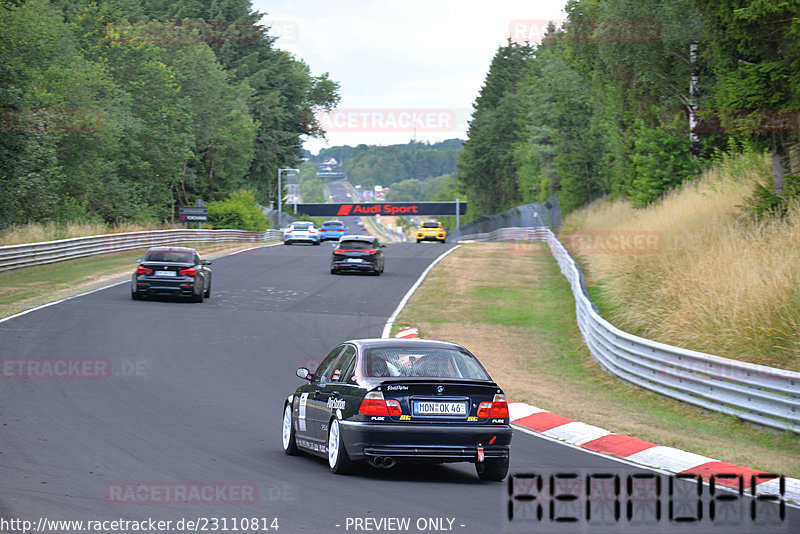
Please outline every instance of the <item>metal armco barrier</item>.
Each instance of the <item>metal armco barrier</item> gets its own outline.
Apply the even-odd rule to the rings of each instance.
[[[753,423],[800,434],[800,373],[786,370],[748,363],[662,344],[621,331],[600,316],[586,293],[580,268],[554,233],[547,227],[529,228],[505,228],[486,233],[461,236],[460,241],[538,241],[547,243],[562,272],[569,282],[575,299],[578,326],[593,357],[608,371],[625,381],[666,396],[711,410],[731,415]]]
[[[176,245],[180,243],[205,242],[259,242],[283,239],[280,230],[269,230],[265,232],[234,230],[187,230],[164,230],[122,233],[83,237],[37,243],[5,246],[0,247],[0,271],[55,262],[98,254],[162,245]]]

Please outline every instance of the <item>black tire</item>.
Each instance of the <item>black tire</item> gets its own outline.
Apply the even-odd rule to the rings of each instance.
[[[292,404],[286,403],[284,410],[282,428],[282,444],[284,452],[287,455],[294,456],[300,454],[296,444],[296,434],[292,419]]]
[[[197,303],[202,303],[204,299],[202,291],[202,289],[200,294],[196,294],[192,296],[191,301]]]
[[[501,481],[505,479],[507,475],[509,466],[509,460],[508,458],[500,460],[489,460],[475,464],[478,477],[483,481]]]
[[[143,296],[137,292],[131,292],[131,296],[132,300],[142,300],[143,298]]]
[[[328,441],[328,462],[331,472],[335,474],[346,474],[352,471],[353,464],[346,452],[340,431],[338,419],[333,418],[329,424]]]
[[[211,294],[211,284],[210,281],[208,287],[206,290],[204,294],[205,299],[206,298],[210,298]]]
[[[418,239],[417,238],[416,243],[420,243],[420,241],[422,240]]]
[[[317,242],[312,243],[317,246],[321,244],[318,240]]]
[[[333,267],[330,271],[332,275],[338,275],[339,273],[340,272],[336,269],[333,269]]]
[[[288,241],[284,241],[284,245],[289,245],[292,244]]]

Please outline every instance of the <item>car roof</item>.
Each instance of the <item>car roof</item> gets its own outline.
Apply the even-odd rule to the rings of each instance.
[[[186,247],[150,247],[146,252],[156,251],[161,252],[190,252],[195,253],[196,251],[195,249]]]
[[[329,221],[325,221],[322,223],[323,225],[330,224],[342,225],[344,224],[342,221],[338,220],[327,220]]]
[[[340,237],[340,241],[360,241],[371,242],[378,241],[378,238],[374,236],[370,236],[359,234],[348,234]]]
[[[466,350],[465,348],[455,343],[445,341],[429,339],[409,339],[387,338],[367,338],[363,339],[354,339],[346,341],[345,343],[350,343],[358,346],[362,349],[373,348],[407,347],[412,349],[417,348],[446,348],[460,350]]]

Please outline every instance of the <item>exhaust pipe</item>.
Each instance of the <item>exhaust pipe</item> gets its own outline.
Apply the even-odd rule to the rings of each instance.
[[[397,465],[393,458],[389,457],[384,457],[378,456],[371,459],[371,464],[375,467],[379,469],[388,469]]]

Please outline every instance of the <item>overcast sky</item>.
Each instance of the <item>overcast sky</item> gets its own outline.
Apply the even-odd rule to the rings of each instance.
[[[383,145],[407,142],[412,139],[431,142],[451,138],[466,138],[467,121],[494,54],[509,37],[521,42],[527,36],[534,42],[549,20],[562,21],[564,1],[510,0],[253,0],[255,9],[266,14],[262,22],[273,27],[270,34],[278,36],[277,46],[304,60],[315,76],[327,72],[340,86],[341,101],[337,113],[323,118],[327,131],[327,140],[308,140],[304,146],[315,153],[324,146],[367,144]]]

